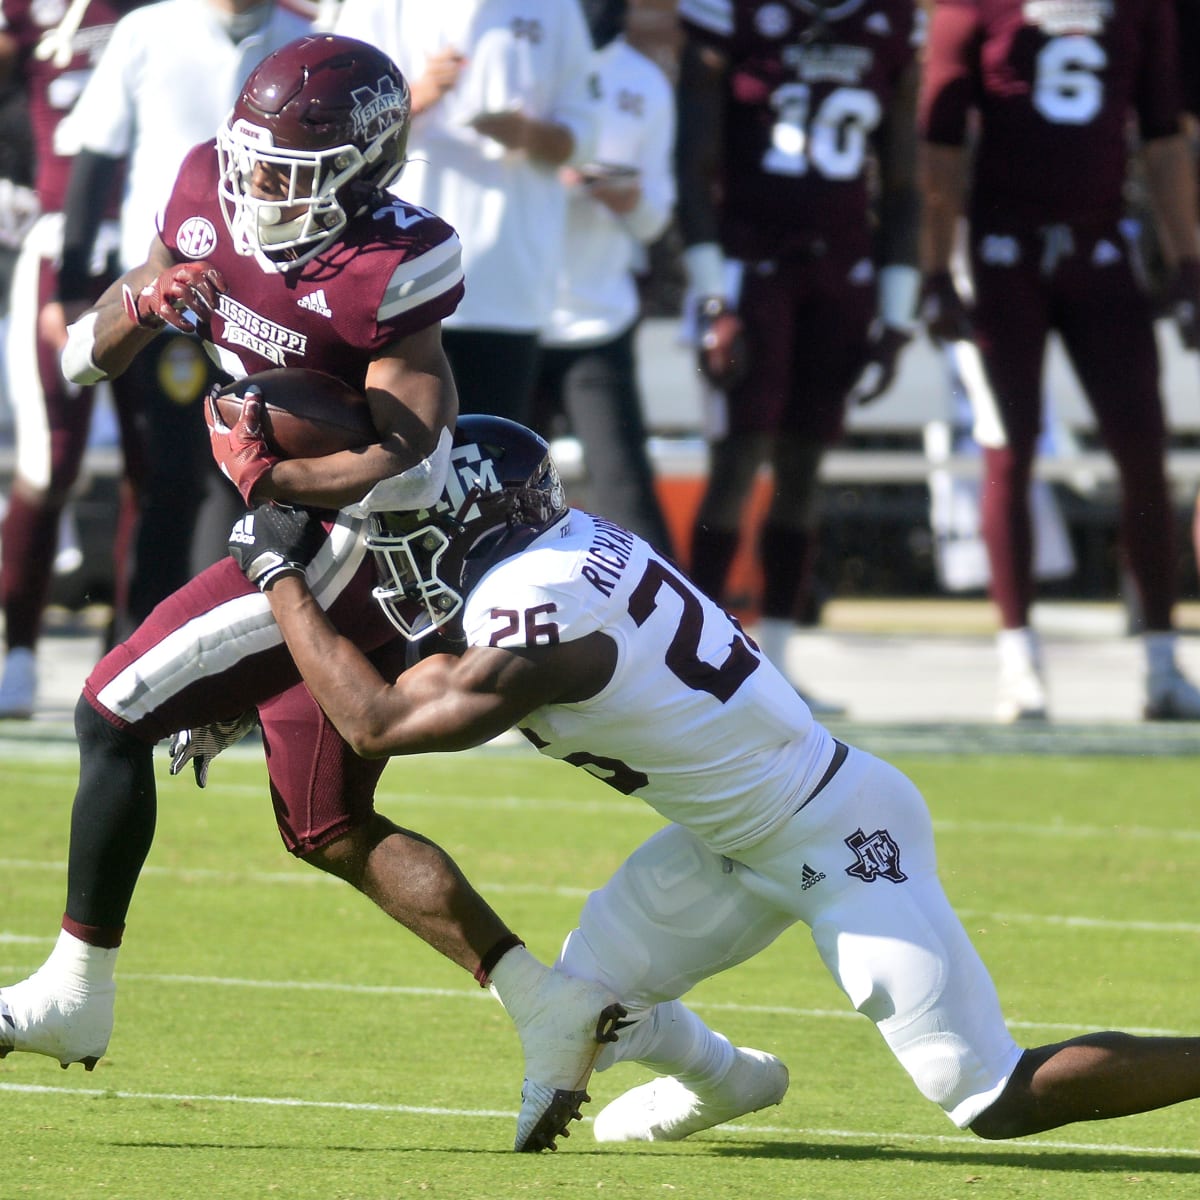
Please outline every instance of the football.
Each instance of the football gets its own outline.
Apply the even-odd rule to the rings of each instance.
[[[358,448],[379,441],[365,397],[333,375],[306,368],[277,368],[249,375],[221,389],[212,399],[217,413],[226,427],[232,427],[239,418],[247,391],[252,387],[258,389],[263,402],[262,430],[265,442],[272,453],[286,459],[323,457],[342,450]]]

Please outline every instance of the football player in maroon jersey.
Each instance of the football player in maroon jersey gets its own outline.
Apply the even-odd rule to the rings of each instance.
[[[774,490],[757,549],[765,580],[758,643],[786,675],[785,644],[809,605],[812,566],[818,542],[817,476],[824,449],[841,436],[847,402],[867,402],[886,391],[916,321],[918,200],[915,176],[915,110],[922,17],[912,0],[844,0],[763,5],[756,0],[683,0],[677,148],[678,209],[689,283],[696,300],[701,370],[714,387],[709,479],[691,539],[691,573],[703,590],[720,597],[737,547],[743,505],[762,462],[773,466]],[[839,711],[805,696],[820,714]]]
[[[998,718],[1007,721],[1047,716],[1039,643],[1029,621],[1034,592],[1028,488],[1040,422],[1044,349],[1051,330],[1060,335],[1121,477],[1121,542],[1140,596],[1145,628],[1146,719],[1200,719],[1200,692],[1177,668],[1172,614],[1176,593],[1173,511],[1165,473],[1166,434],[1152,315],[1134,251],[1121,227],[1130,117],[1136,116],[1150,189],[1168,259],[1176,265],[1172,289],[1177,308],[1195,313],[1200,294],[1200,260],[1193,169],[1181,127],[1179,76],[1163,66],[1176,60],[1174,0],[1043,0],[939,0],[934,8],[920,114],[924,150],[925,234],[929,328],[934,337],[978,348],[984,385],[971,390],[977,426],[994,429],[983,455],[982,528],[991,566],[991,591],[1000,613]],[[965,212],[974,303],[969,313],[949,271],[960,218]],[[979,130],[971,166],[966,143],[973,118]]]
[[[271,54],[251,73],[223,129],[184,160],[146,263],[121,277],[72,328],[63,367],[83,384],[116,374],[166,325],[197,332],[224,368],[237,377],[275,366],[300,365],[324,370],[364,391],[380,438],[375,445],[322,458],[279,461],[266,450],[253,391],[232,429],[210,416],[213,454],[246,499],[284,501],[325,510],[320,546],[314,547],[312,586],[336,624],[376,661],[397,664],[398,636],[371,595],[376,576],[360,534],[367,513],[378,506],[416,508],[441,493],[458,399],[440,340],[440,324],[464,292],[458,236],[445,222],[385,191],[403,169],[410,114],[407,82],[387,55],[353,38],[308,35]],[[374,812],[372,796],[385,760],[367,762],[351,751],[305,689],[262,595],[227,557],[168,598],[90,673],[75,712],[82,767],[72,820],[66,910],[56,949],[33,977],[0,991],[0,1057],[16,1048],[90,1066],[105,1052],[112,1026],[114,961],[139,873],[154,834],[153,744],[181,729],[204,731],[176,755],[176,767],[194,756],[199,775],[224,740],[246,730],[241,715],[257,707],[279,829],[290,851],[351,883],[439,951],[495,987],[521,1035],[527,1071],[516,1149],[545,1149],[578,1111],[615,996],[538,964],[440,848]]]
[[[70,384],[59,369],[59,355],[65,334],[60,306],[53,304],[62,245],[62,214],[71,159],[55,152],[54,133],[74,103],[103,50],[118,18],[135,4],[119,0],[90,0],[85,5],[31,0],[2,0],[0,7],[0,78],[18,78],[27,93],[36,160],[35,189],[42,214],[25,235],[11,285],[6,361],[9,397],[15,411],[16,468],[0,539],[0,600],[3,604],[6,652],[0,684],[0,718],[29,718],[36,708],[36,650],[58,545],[60,519],[81,468],[91,424],[95,389]],[[112,280],[113,269],[105,262],[116,250],[116,196],[95,198],[106,216],[98,243],[98,266],[84,264],[81,285],[89,301]],[[126,465],[136,475],[138,461],[131,414],[118,404]],[[130,496],[126,496],[120,526],[135,516]],[[115,539],[115,557],[123,558],[120,536]]]

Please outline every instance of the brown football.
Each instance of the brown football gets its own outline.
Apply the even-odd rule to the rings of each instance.
[[[240,416],[247,391],[251,386],[259,390],[263,403],[263,436],[272,452],[286,459],[322,457],[343,450],[357,448],[379,441],[365,397],[335,376],[312,369],[294,367],[272,369],[249,375],[220,390],[214,399],[221,421],[231,428]]]

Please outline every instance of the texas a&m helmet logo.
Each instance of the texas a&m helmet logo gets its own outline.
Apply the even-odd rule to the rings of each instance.
[[[845,844],[857,854],[857,861],[846,869],[846,873],[867,882],[882,878],[894,883],[904,882],[907,878],[900,866],[900,849],[886,829],[878,829],[867,836],[860,827],[855,833],[844,839]]]

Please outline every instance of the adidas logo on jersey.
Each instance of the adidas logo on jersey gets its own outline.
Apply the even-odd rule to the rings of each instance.
[[[332,317],[332,312],[327,303],[324,289],[322,288],[299,299],[297,303],[299,307],[319,314],[328,318]]]
[[[801,885],[801,890],[805,891],[826,878],[825,873],[814,870],[806,863],[802,866]]]

